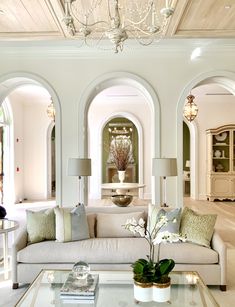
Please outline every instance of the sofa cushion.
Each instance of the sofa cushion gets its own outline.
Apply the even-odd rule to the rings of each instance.
[[[181,264],[214,264],[219,262],[218,255],[218,253],[212,249],[199,245],[187,242],[183,243],[184,242],[178,243],[161,243],[160,248],[160,259],[168,258],[173,259],[176,263]]]
[[[71,208],[61,208],[57,207],[54,209],[56,217],[56,240],[59,242],[64,242],[80,240],[87,239],[90,237],[89,234],[89,230],[87,218],[84,206],[82,205],[81,205],[76,207],[71,210]]]
[[[217,216],[216,214],[209,214],[201,215],[203,214],[198,214],[194,211],[193,210],[186,207],[185,207],[182,214],[180,227],[180,231],[183,236],[186,235],[187,241],[188,241],[208,247],[210,247],[210,243],[213,233],[216,220]]]
[[[75,263],[80,260],[90,263],[99,263],[103,264],[114,263],[133,263],[138,258],[145,258],[149,251],[149,246],[147,242],[144,238],[95,238],[86,240],[67,242],[63,243],[52,241],[46,241],[29,245],[18,252],[17,257],[18,261],[24,263]]]
[[[144,218],[144,212],[132,212],[130,213],[114,213],[116,214],[98,213],[97,216],[97,236],[98,238],[123,237],[132,237],[136,236],[131,232],[123,227],[125,225],[127,220],[133,218],[138,221],[141,218],[145,219]]]
[[[26,224],[28,236],[28,242],[30,243],[34,243],[39,242],[45,240],[55,240],[55,219],[54,208],[50,208],[52,209],[49,209],[37,211],[26,210]]]

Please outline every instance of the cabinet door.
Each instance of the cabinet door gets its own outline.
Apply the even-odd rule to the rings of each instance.
[[[217,197],[220,198],[225,198],[231,196],[232,194],[231,178],[227,176],[220,176],[214,175],[216,176],[211,176],[211,196]]]

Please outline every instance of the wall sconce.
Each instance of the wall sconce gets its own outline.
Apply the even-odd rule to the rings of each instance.
[[[84,159],[78,158],[69,158],[68,162],[67,175],[70,176],[77,176],[79,180],[79,200],[78,205],[82,205],[82,188],[81,181],[82,177],[92,176],[91,175],[91,159],[87,159],[83,158]]]
[[[194,96],[190,94],[187,98],[188,100],[184,107],[183,114],[186,119],[190,122],[194,120],[196,117],[198,113],[198,107],[194,102],[195,96]]]
[[[48,116],[51,120],[55,121],[55,110],[54,105],[51,97],[50,101],[51,101],[49,105],[48,106],[46,111]]]
[[[177,162],[176,158],[154,158],[152,162],[152,175],[155,176],[159,176],[163,178],[163,204],[160,206],[164,207],[168,207],[167,203],[166,202],[166,177],[173,176],[177,176]]]

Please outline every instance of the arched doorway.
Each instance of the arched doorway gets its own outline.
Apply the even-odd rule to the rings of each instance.
[[[199,106],[199,110],[198,117],[193,122],[189,124],[191,142],[194,146],[194,150],[190,157],[191,165],[191,186],[194,190],[194,194],[190,196],[195,199],[206,199],[205,194],[205,190],[206,184],[205,179],[201,180],[202,178],[206,177],[206,167],[205,169],[206,161],[206,137],[205,132],[207,124],[213,127],[219,125],[219,121],[224,123],[227,119],[225,117],[220,115],[220,118],[213,116],[213,112],[214,106],[211,104],[207,110],[203,112],[203,105],[200,103],[198,91],[204,85],[213,84],[224,88],[234,95],[235,93],[234,89],[235,81],[235,74],[224,71],[216,71],[203,74],[194,79],[190,83],[185,89],[178,103],[177,116],[177,153],[178,157],[183,157],[183,136],[182,132],[183,126],[182,116],[183,112],[183,107],[188,93],[192,92],[193,95],[196,96],[195,101]],[[179,160],[179,179],[177,182],[179,192],[177,202],[179,207],[183,205],[183,180],[181,179],[183,175],[183,161]],[[201,122],[206,123],[203,127],[200,123]],[[216,97],[216,92],[211,97]],[[203,116],[203,121],[198,119]],[[202,153],[204,153],[204,157],[202,160]],[[208,122],[208,118],[213,119]],[[214,102],[215,98],[210,101]],[[206,95],[208,99],[210,95]],[[233,104],[235,107],[235,99]],[[193,172],[192,166],[194,169],[194,174]],[[219,114],[218,109],[216,112]],[[231,121],[231,117],[228,121]],[[199,178],[199,173],[200,174],[200,181]]]
[[[90,107],[92,107],[94,98],[100,93],[106,89],[117,86],[129,86],[140,92],[145,99],[146,102],[150,111],[150,115],[148,119],[151,127],[151,133],[149,133],[148,138],[151,144],[150,149],[146,158],[148,166],[143,168],[149,173],[143,178],[152,182],[151,186],[150,197],[153,203],[156,203],[160,201],[160,188],[159,179],[151,178],[151,169],[152,157],[160,157],[160,116],[158,99],[155,93],[149,84],[144,80],[137,76],[132,74],[118,72],[120,73],[113,73],[102,76],[93,81],[83,94],[81,102],[79,105],[79,131],[78,135],[80,136],[79,144],[81,145],[78,150],[78,156],[88,156],[90,148],[89,149],[90,140],[88,118],[88,112]],[[101,176],[97,176],[95,185],[101,186]],[[98,168],[102,169],[99,161],[95,160],[91,164],[100,165]],[[93,171],[91,180],[90,178],[91,184],[95,177]],[[106,122],[111,116],[103,116]],[[132,114],[131,110],[129,113]]]
[[[61,135],[60,128],[60,105],[56,95],[52,87],[44,80],[37,76],[31,74],[23,73],[13,73],[0,77],[0,83],[2,86],[0,92],[0,104],[2,104],[4,100],[11,95],[13,95],[14,91],[22,87],[27,86],[35,86],[39,88],[43,88],[53,99],[56,110],[57,115],[56,119],[56,123],[58,123],[58,128],[56,128],[58,137],[57,143],[56,145],[58,154],[56,163],[58,171],[57,178],[57,188],[56,197],[61,200],[61,153],[60,146],[61,142],[60,139]],[[10,164],[11,174],[11,179],[8,184],[5,185],[7,189],[4,193],[5,196],[11,192],[11,196],[15,190],[15,195],[11,203],[17,202],[23,199],[24,195],[21,197],[18,192],[15,188],[17,183],[17,188],[21,188],[19,182],[22,181],[19,177],[22,175],[22,154],[20,154],[20,148],[18,153],[17,151],[17,147],[19,148],[25,146],[22,141],[24,141],[19,137],[17,137],[17,133],[15,133],[14,138],[14,149],[13,147],[9,149]],[[13,124],[16,124],[16,119],[20,117],[18,116],[16,111],[15,114],[12,114]],[[19,160],[13,158],[13,154],[18,155]],[[45,175],[44,183],[47,184],[47,179]],[[46,145],[46,135],[44,141]],[[7,203],[8,205],[8,198]],[[30,132],[33,133],[33,131]],[[47,195],[47,193],[44,194]]]

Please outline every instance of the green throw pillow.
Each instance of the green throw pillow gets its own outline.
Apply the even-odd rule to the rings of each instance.
[[[36,211],[26,210],[26,214],[27,220],[26,219],[28,238],[28,242],[31,243],[35,243],[46,240],[55,240],[55,219],[54,208],[50,209],[49,209],[38,211]]]
[[[206,214],[204,215],[198,214],[194,211],[186,207],[185,207],[182,214],[180,228],[180,232],[182,235],[186,235],[186,240],[203,246],[210,247],[210,244],[214,230],[214,228],[217,216],[216,214]]]
[[[72,209],[70,208],[62,208],[56,207],[54,210],[56,217],[56,240],[59,242],[65,242],[81,240],[90,238],[89,232],[89,228],[84,205],[80,205]]]

